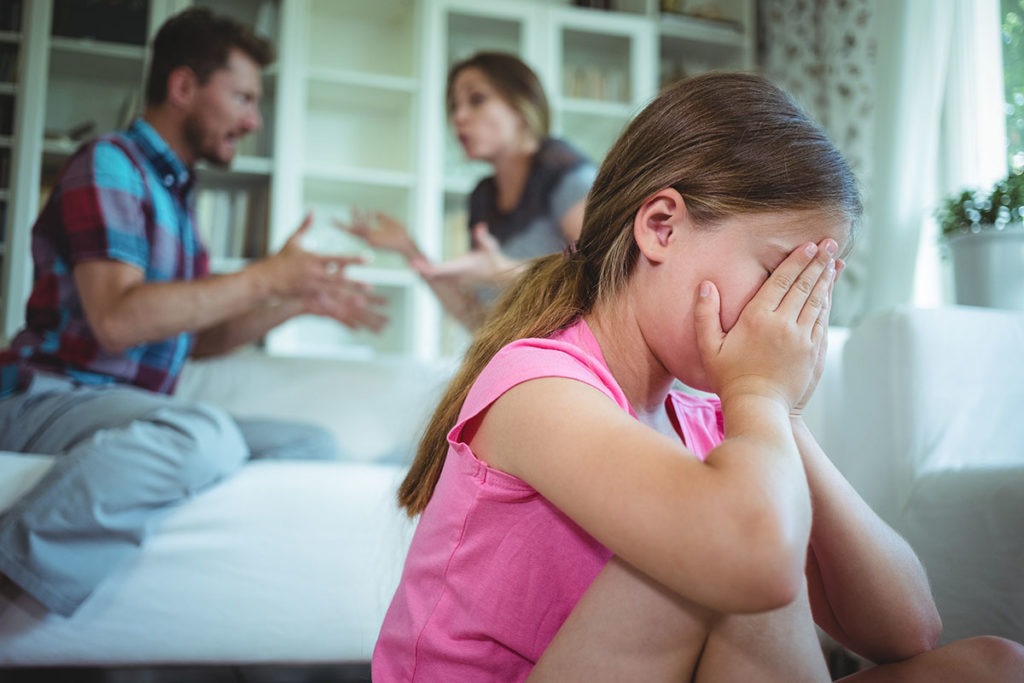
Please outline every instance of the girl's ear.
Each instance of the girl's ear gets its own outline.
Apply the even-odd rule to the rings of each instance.
[[[649,260],[658,264],[664,260],[666,250],[674,235],[681,229],[686,218],[687,210],[683,197],[674,189],[669,187],[660,190],[647,198],[641,205],[634,218],[634,237],[642,254]]]

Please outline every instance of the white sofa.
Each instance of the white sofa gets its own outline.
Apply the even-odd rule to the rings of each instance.
[[[0,667],[205,665],[367,662],[400,572],[413,524],[397,507],[394,496],[420,432],[451,372],[451,365],[280,358],[246,350],[227,358],[190,364],[177,389],[181,398],[213,402],[240,416],[270,415],[319,423],[333,431],[341,449],[341,462],[262,461],[250,463],[240,473],[179,505],[153,535],[137,558],[110,579],[69,619],[45,613],[32,599],[9,590],[0,597]],[[51,457],[0,453],[0,510],[7,507],[48,469]]]
[[[45,614],[28,597],[0,598],[0,666],[323,663],[367,661],[401,566],[413,524],[395,508],[394,494],[421,428],[451,370],[451,366],[284,359],[246,352],[224,359],[191,364],[180,385],[181,396],[212,401],[240,415],[272,414],[316,421],[335,431],[345,460],[338,463],[265,462],[249,464],[240,474],[179,506],[131,564],[112,577],[70,620]],[[896,311],[873,318],[852,331],[833,328],[828,368],[807,415],[812,427],[842,471],[880,513],[910,540],[925,562],[945,624],[945,640],[986,632],[1024,640],[1024,420],[1017,415],[1024,403],[1024,314],[960,308],[931,311]],[[5,507],[49,466],[47,457],[0,454],[0,508]]]
[[[968,307],[926,310],[901,309],[874,316],[850,332],[833,363],[826,386],[815,397],[815,429],[836,465],[873,508],[910,542],[925,565],[944,625],[943,642],[979,634],[999,635],[1024,643],[1024,313]]]

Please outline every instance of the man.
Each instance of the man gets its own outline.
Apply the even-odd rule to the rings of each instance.
[[[0,573],[58,615],[71,615],[107,575],[134,551],[169,507],[238,469],[249,457],[332,457],[334,445],[324,431],[301,425],[236,420],[212,406],[186,404],[170,396],[187,357],[219,354],[257,339],[275,326],[301,313],[328,316],[352,327],[378,329],[385,322],[377,308],[382,302],[342,273],[352,258],[319,256],[302,250],[299,239],[310,224],[309,216],[279,252],[232,274],[209,276],[207,256],[193,224],[194,166],[199,160],[225,166],[233,160],[238,140],[260,127],[261,70],[273,59],[270,45],[234,21],[194,8],[168,19],[154,40],[144,115],[123,132],[109,134],[84,146],[70,159],[33,228],[34,288],[28,303],[26,325],[0,357],[0,449],[61,455],[40,483],[0,517]]]

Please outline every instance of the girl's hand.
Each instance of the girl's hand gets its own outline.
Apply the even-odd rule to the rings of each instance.
[[[828,340],[827,329],[832,300],[832,294],[835,282],[845,266],[845,262],[841,260],[835,260],[835,273],[829,286],[827,306],[824,312],[824,323],[826,332],[820,345],[811,380],[804,394],[792,408],[793,417],[802,415],[804,409],[814,392],[823,373],[827,354]]]
[[[823,358],[830,301],[829,294],[835,274],[834,256],[837,246],[834,240],[826,239],[819,245],[808,243],[795,250],[784,260],[745,306],[734,326],[726,334],[721,327],[719,293],[713,282],[701,283],[695,314],[698,348],[713,390],[726,402],[735,395],[752,394],[780,401],[789,412],[799,405],[813,389]]]

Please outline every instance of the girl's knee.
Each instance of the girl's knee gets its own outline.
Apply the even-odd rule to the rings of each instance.
[[[1024,646],[1011,640],[995,636],[978,636],[961,641],[962,647],[969,650],[973,660],[984,668],[984,680],[998,681],[1007,683],[1024,681]]]

